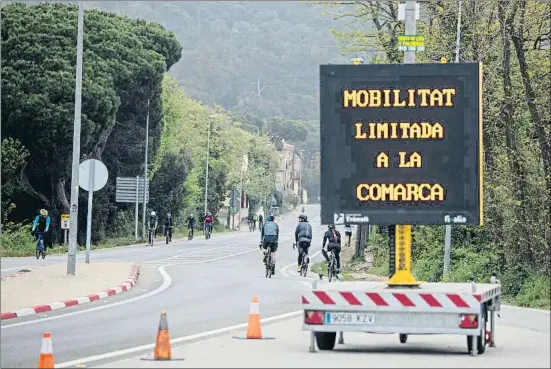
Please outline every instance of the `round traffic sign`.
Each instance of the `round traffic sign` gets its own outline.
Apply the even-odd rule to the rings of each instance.
[[[83,162],[79,165],[79,186],[86,191],[90,191],[91,186],[93,191],[97,191],[103,188],[107,182],[108,178],[108,171],[105,165],[101,161],[94,159],[90,159]],[[93,182],[92,187],[90,184],[93,175]]]

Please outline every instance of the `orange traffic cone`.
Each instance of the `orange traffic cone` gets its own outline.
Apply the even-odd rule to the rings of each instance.
[[[167,314],[164,310],[161,314],[160,319],[154,352],[152,356],[144,357],[140,358],[143,360],[183,360],[183,358],[176,358],[172,357],[171,353],[170,338],[168,329]]]
[[[43,338],[40,353],[38,364],[38,368],[54,368],[54,363],[53,348],[52,344],[51,335],[48,331],[43,334]]]
[[[274,339],[271,337],[263,337],[261,331],[260,318],[258,298],[255,295],[252,299],[250,306],[250,311],[248,319],[248,324],[247,331],[245,339]],[[233,338],[244,339],[241,337],[235,337]]]
[[[258,299],[255,295],[252,299],[250,307],[250,311],[248,319],[247,339],[262,339],[259,309]]]

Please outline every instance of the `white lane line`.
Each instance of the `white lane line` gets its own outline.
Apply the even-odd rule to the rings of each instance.
[[[164,262],[175,259],[182,256],[191,255],[199,253],[203,253],[210,250],[219,250],[225,247],[229,246],[233,246],[241,244],[248,242],[249,241],[242,241],[244,242],[240,242],[231,244],[225,246],[221,246],[205,249],[203,249],[191,252],[185,253],[180,254],[166,258],[153,260],[144,262],[141,264],[153,263],[157,263]]]
[[[522,307],[510,305],[502,304],[502,307],[504,307],[512,309],[528,311],[546,314],[548,315],[551,314],[551,312],[550,310],[546,310],[533,308]]]
[[[8,325],[2,325],[0,330],[4,330],[21,326],[44,323],[43,322],[65,318],[72,316],[84,314],[131,303],[156,295],[168,289],[172,283],[172,279],[168,273],[164,269],[170,265],[168,263],[159,267],[158,270],[163,278],[163,282],[158,288],[143,295],[137,296],[129,299],[116,302],[109,305],[100,306],[84,310],[77,311],[36,320],[26,321]]]
[[[55,367],[58,368],[72,367],[79,364],[83,364],[112,358],[124,355],[136,353],[146,350],[155,348],[155,343],[129,348],[92,356],[56,364]],[[219,334],[229,332],[233,330],[242,329],[248,327],[248,322],[227,327],[181,337],[169,340],[172,345],[194,340],[207,338]],[[261,319],[262,324],[286,319],[299,316],[303,314],[303,310],[298,310],[292,312],[267,318]]]
[[[0,272],[2,272],[6,271],[19,269],[32,268],[32,266],[18,266],[20,267],[15,267],[3,269],[0,270]]]

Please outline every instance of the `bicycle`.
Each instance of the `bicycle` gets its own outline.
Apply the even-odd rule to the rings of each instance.
[[[333,280],[337,280],[338,278],[337,270],[336,266],[336,256],[334,250],[332,249],[330,254],[329,261],[327,269],[328,273],[328,279],[330,283]]]
[[[308,249],[305,249],[302,256],[301,265],[300,275],[304,277],[306,277],[308,269]],[[297,245],[296,243],[293,243],[293,249],[296,249]]]
[[[154,244],[154,228],[148,228],[149,233],[148,234],[148,242],[147,246],[153,246]]]
[[[169,227],[165,227],[165,232],[166,244],[170,244],[168,243],[172,241],[172,228],[173,230],[174,226],[167,226]]]
[[[211,228],[212,226],[208,224],[205,224],[204,227],[204,231],[205,239],[210,239],[211,235]]]
[[[37,237],[36,252],[36,258],[39,259],[41,255],[42,257],[43,260],[46,256],[45,248],[44,243],[44,233],[42,232],[36,232]]]
[[[188,226],[188,240],[192,240],[194,235],[194,230],[192,226]]]
[[[266,268],[266,277],[270,279],[273,274],[273,266],[274,268],[273,262],[271,248],[269,244],[268,245],[264,252],[267,253],[266,258],[265,266]]]

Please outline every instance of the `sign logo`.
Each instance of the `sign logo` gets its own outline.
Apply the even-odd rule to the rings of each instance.
[[[451,217],[448,215],[447,214],[444,218],[445,223],[452,223],[465,224],[467,221],[467,219],[461,215],[455,216],[456,217]]]

